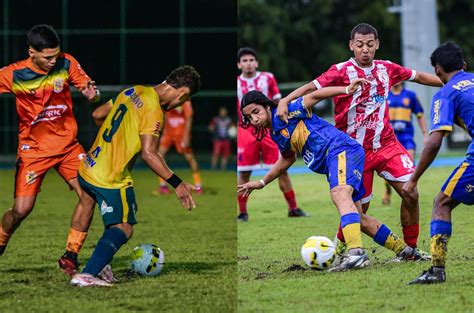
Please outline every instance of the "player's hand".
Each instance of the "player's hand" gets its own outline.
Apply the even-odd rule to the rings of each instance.
[[[95,102],[99,101],[100,97],[100,93],[96,86],[95,81],[89,81],[86,86],[80,90],[85,97],[91,102]]]
[[[244,197],[248,197],[254,189],[261,189],[264,187],[260,181],[253,181],[240,185],[238,185],[238,193],[242,193],[243,198]]]
[[[409,195],[414,193],[416,189],[417,185],[417,182],[415,182],[410,179],[403,185],[402,189],[404,194]]]
[[[184,208],[190,211],[194,208],[196,207],[195,203],[192,197],[191,192],[192,190],[196,190],[196,187],[188,183],[184,182],[180,183],[175,189],[175,192],[177,197],[180,201]]]
[[[349,86],[348,84],[346,91],[347,89],[348,94],[352,94],[354,93],[362,87],[362,85],[366,84],[370,84],[370,81],[367,80],[362,78],[359,78],[352,81],[351,82]]]
[[[279,119],[286,123],[288,123],[288,101],[284,100],[286,99],[281,99],[278,104],[276,115]]]

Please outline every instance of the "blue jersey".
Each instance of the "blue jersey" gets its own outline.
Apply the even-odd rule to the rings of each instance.
[[[403,88],[399,94],[395,94],[390,91],[388,97],[388,101],[390,113],[390,122],[394,130],[397,137],[401,135],[408,135],[413,138],[414,133],[414,129],[412,119],[412,115],[414,114],[418,117],[423,114],[423,109],[415,93],[407,89]]]
[[[280,151],[283,156],[296,153],[301,155],[308,168],[315,172],[323,174],[328,174],[328,170],[326,161],[328,155],[332,150],[342,146],[360,146],[357,142],[341,131],[326,121],[313,114],[311,110],[306,109],[303,103],[303,98],[301,97],[289,103],[288,110],[288,124],[282,121],[275,115],[276,109],[272,109],[272,122],[273,130],[271,134],[272,139],[277,143]]]
[[[465,129],[473,139],[474,131],[474,74],[461,71],[451,78],[447,84],[440,89],[434,96],[431,106],[431,127],[430,132],[441,130],[452,132],[454,123],[455,124]],[[474,161],[474,145],[472,141],[467,151],[467,158]]]

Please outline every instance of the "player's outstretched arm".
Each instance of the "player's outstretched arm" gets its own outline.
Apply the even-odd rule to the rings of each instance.
[[[95,81],[88,81],[85,87],[80,89],[81,92],[90,102],[95,103],[99,102],[100,100],[101,95],[95,83]]]
[[[109,100],[109,101],[102,105],[101,105],[98,107],[93,111],[92,116],[96,124],[96,125],[101,126],[105,119],[108,114],[112,108],[113,104],[112,100]]]
[[[261,180],[249,182],[238,186],[238,193],[242,193],[243,197],[248,197],[254,189],[261,189],[268,184],[278,177],[290,167],[296,160],[296,153],[291,156],[286,157],[280,157],[276,163],[272,167],[270,170]]]
[[[316,86],[311,82],[310,82],[306,84],[293,91],[288,95],[280,100],[278,104],[278,107],[276,112],[276,116],[280,118],[284,122],[288,123],[288,103],[293,100],[300,97],[305,95],[315,90],[316,90]]]
[[[153,170],[155,174],[164,179],[175,188],[175,192],[178,198],[185,209],[190,210],[196,207],[190,191],[195,188],[189,184],[184,182],[171,171],[164,160],[158,152],[159,138],[152,135],[144,134],[140,136],[142,148],[141,157],[149,167]]]
[[[412,81],[414,82],[425,85],[436,87],[442,87],[443,85],[442,81],[436,76],[434,75],[422,72],[417,72],[414,80]]]

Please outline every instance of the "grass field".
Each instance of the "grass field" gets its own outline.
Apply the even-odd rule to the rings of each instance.
[[[112,263],[116,275],[120,282],[112,288],[77,288],[69,285],[69,280],[57,267],[57,259],[63,253],[72,212],[77,199],[73,192],[69,192],[62,179],[52,170],[46,178],[34,210],[13,236],[5,253],[0,259],[0,312],[109,312],[144,311],[152,312],[163,311],[190,312],[231,312],[236,310],[237,285],[235,202],[235,186],[236,176],[234,172],[202,172],[205,194],[195,197],[197,207],[192,213],[183,209],[174,195],[156,197],[150,194],[158,182],[151,171],[134,171],[135,189],[139,209],[134,236],[116,255]],[[128,270],[129,254],[136,245],[148,242],[155,243],[165,251],[166,262],[163,271],[158,277],[144,278],[131,275]],[[13,181],[14,171],[4,170],[0,172],[0,207],[2,211],[12,205]],[[96,213],[85,245],[80,256],[80,261],[85,264],[103,230],[102,222],[96,207]],[[189,171],[177,171],[178,175],[189,181]]]
[[[329,197],[327,184],[324,176],[312,174],[292,175],[299,206],[312,215],[308,218],[292,219],[286,218],[286,205],[275,181],[262,191],[254,191],[249,201],[249,222],[238,224],[238,267],[239,271],[238,312],[455,312],[474,312],[474,230],[474,215],[471,207],[461,205],[453,213],[453,236],[450,240],[447,267],[447,284],[424,286],[406,286],[408,282],[429,267],[429,263],[411,263],[385,264],[394,254],[376,244],[364,234],[363,239],[373,265],[369,268],[353,272],[331,273],[305,270],[300,254],[300,249],[306,238],[312,235],[323,235],[333,239],[339,220],[338,214]],[[429,224],[433,198],[453,168],[430,169],[422,179],[419,187],[421,215],[419,247],[429,252]],[[375,182],[375,194],[369,213],[386,223],[394,232],[401,234],[399,219],[399,200],[394,194],[391,206],[381,206],[383,181],[378,178]]]

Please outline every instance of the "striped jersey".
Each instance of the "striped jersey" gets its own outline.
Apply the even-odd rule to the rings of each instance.
[[[45,157],[63,154],[74,148],[77,143],[77,124],[72,110],[73,106],[70,90],[71,84],[77,88],[84,88],[91,79],[72,56],[66,53],[60,53],[54,67],[47,72],[41,70],[34,67],[31,58],[14,63],[0,69],[0,93],[12,93],[16,99],[16,109],[19,120],[19,136],[18,157]]]
[[[345,86],[355,79],[360,78],[364,78],[370,81],[370,85],[365,85],[355,93],[351,95],[341,95],[333,98],[334,104],[334,112],[335,126],[348,134],[363,146],[365,150],[377,149],[389,142],[396,140],[393,130],[390,124],[389,108],[387,104],[387,99],[391,86],[399,82],[407,80],[413,80],[416,75],[415,71],[401,66],[395,63],[389,61],[375,60],[370,68],[362,68],[358,66],[355,60],[352,58],[347,61],[331,66],[327,71],[312,81],[318,89],[329,86]]]
[[[81,163],[79,173],[84,180],[93,185],[98,187],[116,189],[134,184],[130,174],[136,158],[141,150],[141,143],[140,136],[145,134],[159,136],[163,125],[164,114],[161,108],[159,98],[153,87],[137,86],[122,91],[115,99],[110,100],[112,108],[101,127],[91,148]]]

